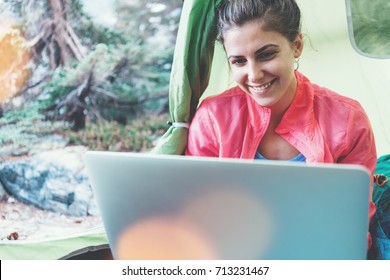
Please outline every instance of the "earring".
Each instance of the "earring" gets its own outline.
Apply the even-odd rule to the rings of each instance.
[[[297,71],[299,67],[299,57],[295,59],[294,62],[294,70]]]

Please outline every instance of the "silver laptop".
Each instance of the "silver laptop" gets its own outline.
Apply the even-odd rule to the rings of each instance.
[[[369,174],[365,168],[353,165],[333,165],[327,164],[309,165],[291,162],[208,158],[128,153],[90,151],[85,154],[86,166],[114,258],[119,259],[196,259],[243,260],[248,259],[291,260],[365,259],[367,251],[369,185],[370,179]]]

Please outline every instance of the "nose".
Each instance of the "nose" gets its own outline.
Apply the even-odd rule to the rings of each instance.
[[[248,81],[254,83],[259,82],[264,76],[264,72],[262,67],[260,63],[256,62],[252,63],[248,63],[248,69],[247,71]]]

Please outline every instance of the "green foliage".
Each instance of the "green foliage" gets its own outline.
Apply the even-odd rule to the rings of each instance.
[[[40,100],[42,108],[46,109],[54,105],[59,101],[65,96],[66,96],[71,89],[71,87],[67,86],[68,75],[68,71],[60,67],[53,75],[52,80],[45,84],[43,84],[43,88],[46,92],[40,96]]]
[[[85,129],[77,132],[71,130],[67,124],[62,122],[58,123],[49,122],[44,120],[44,116],[40,112],[40,106],[36,103],[32,103],[15,110],[8,110],[0,120],[0,147],[6,145],[10,145],[15,148],[30,148],[36,143],[40,142],[40,137],[54,133],[61,134],[68,140],[70,145],[84,145],[93,150],[126,151],[133,151],[140,152],[147,151],[153,148],[157,140],[167,129],[167,120],[169,116],[165,114],[161,115],[152,115],[135,119],[124,125],[114,121],[109,122],[105,121],[96,123],[91,122],[87,122]]]
[[[57,68],[50,82],[44,84],[44,92],[41,96],[42,107],[47,109],[47,117],[54,118],[67,113],[61,108],[68,105],[65,100],[69,97],[69,93],[78,89],[85,79],[91,78],[91,86],[87,89],[89,97],[83,100],[86,114],[90,116],[99,112],[99,116],[107,120],[118,120],[124,122],[141,114],[145,114],[150,110],[161,112],[167,102],[170,72],[170,68],[166,67],[171,55],[170,51],[154,53],[135,42],[131,41],[126,45],[114,47],[109,45],[99,44],[81,61],[72,68]],[[165,103],[160,100],[165,99]]]
[[[167,125],[166,121],[169,117],[166,115],[152,115],[150,116],[136,119],[126,125],[122,125],[115,121],[99,123],[88,122],[84,130],[76,132],[68,129],[64,134],[69,140],[71,144],[80,145],[84,145],[88,147],[92,150],[109,150],[107,151],[142,152],[147,151],[153,148],[158,137],[162,135],[166,131]]]
[[[91,48],[97,44],[104,44],[114,46],[125,44],[128,40],[124,34],[118,30],[109,28],[104,26],[94,24],[91,18],[85,15],[85,17],[82,24],[78,24],[73,26],[75,30],[76,30],[78,34],[84,34],[81,38],[82,43],[87,46]]]
[[[24,106],[12,108],[12,102],[4,105],[4,116],[0,121],[0,144],[30,145],[45,133],[59,132],[47,120],[61,120],[66,132],[73,144],[84,144],[96,149],[119,150],[145,150],[151,148],[156,137],[166,131],[166,118],[150,117],[150,113],[158,114],[167,112],[169,81],[176,35],[183,0],[158,0],[150,2],[115,0],[117,23],[113,26],[101,26],[84,11],[83,0],[57,1],[64,6],[63,19],[53,8],[53,1],[23,1],[3,0],[5,8],[14,14],[24,34],[33,42],[31,66],[32,74],[25,89],[18,97]],[[82,129],[86,123],[85,131],[74,132],[69,129],[73,124],[75,129]],[[63,38],[62,43],[52,38]]]
[[[86,79],[92,74],[94,80],[103,81],[105,73],[109,73],[111,69],[115,66],[115,63],[121,58],[117,58],[108,55],[108,50],[107,46],[103,44],[99,44],[81,61],[79,63],[75,64],[73,68],[64,68],[60,67],[54,72],[51,80],[43,85],[44,93],[41,97],[43,107],[47,109],[56,105],[66,98],[68,94],[79,86]]]
[[[23,106],[15,110],[10,110],[6,112],[2,118],[0,118],[0,146],[7,145],[11,145],[15,147],[29,147],[33,144],[38,141],[40,136],[46,135],[51,133],[58,129],[53,123],[44,121],[44,116],[39,111],[40,107],[37,103],[29,103],[25,106]]]

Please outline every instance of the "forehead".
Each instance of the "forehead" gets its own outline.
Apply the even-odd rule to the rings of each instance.
[[[277,46],[281,48],[291,47],[290,42],[282,35],[278,32],[264,29],[261,23],[257,21],[251,21],[239,27],[232,27],[224,32],[224,46],[227,53],[233,55],[243,55],[246,53],[252,53],[256,51],[263,46],[268,44],[272,44]]]

